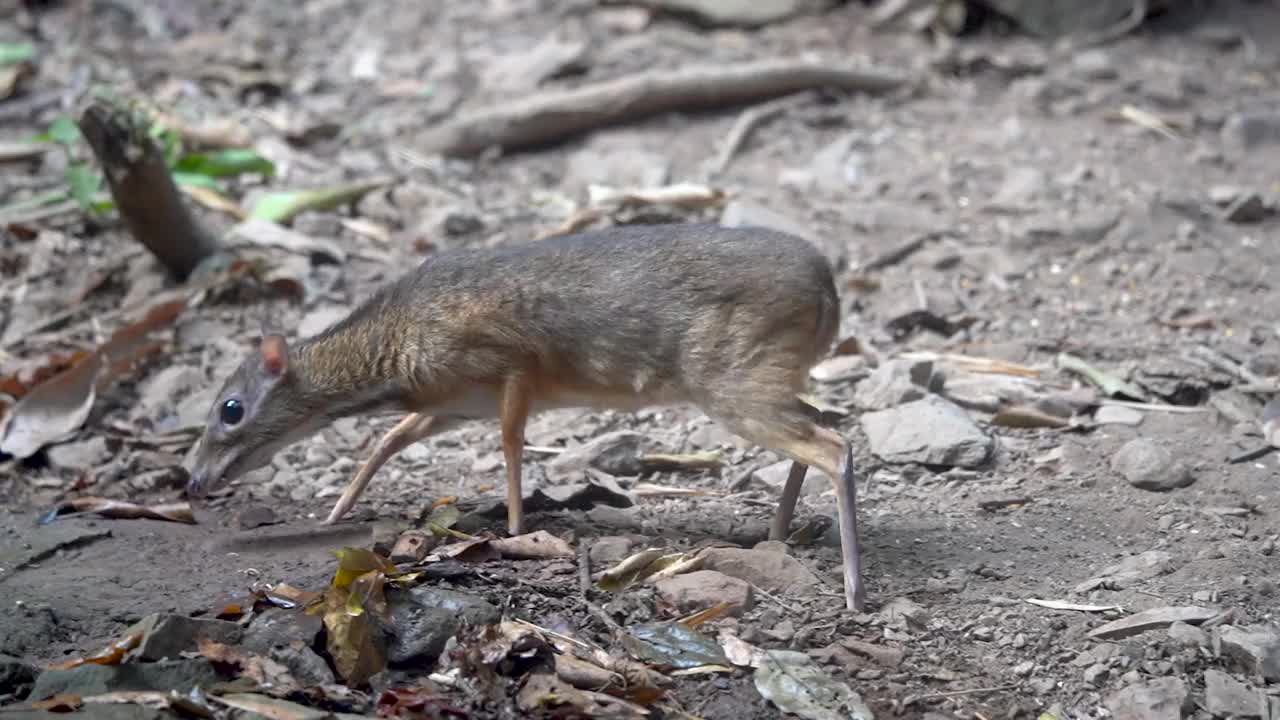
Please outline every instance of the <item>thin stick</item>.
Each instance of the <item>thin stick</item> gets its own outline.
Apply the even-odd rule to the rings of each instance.
[[[590,579],[591,574],[589,554],[589,549],[586,543],[579,543],[578,554],[578,571],[579,589],[580,595],[587,599],[591,584]]]
[[[1208,408],[1197,406],[1182,406],[1152,403],[1147,403],[1109,399],[1104,399],[1099,402],[1099,405],[1133,408],[1133,409],[1174,413],[1192,414],[1206,412]]]
[[[713,177],[723,174],[734,157],[742,147],[750,135],[757,127],[789,109],[812,97],[812,92],[805,91],[773,100],[743,111],[733,125],[710,172]]]
[[[910,696],[903,700],[903,708],[907,707],[917,702],[925,700],[948,698],[1005,691],[1019,688],[1020,684],[1015,683],[1006,685],[963,690],[938,692],[916,696]]]
[[[715,65],[676,70],[664,69],[586,85],[559,92],[542,91],[515,102],[466,114],[441,126],[427,130],[417,139],[418,150],[456,156],[475,156],[495,146],[510,151],[562,141],[580,133],[667,112],[717,109],[822,88],[882,94],[904,86],[911,77],[907,74],[870,67],[817,60],[778,59],[721,66]]]

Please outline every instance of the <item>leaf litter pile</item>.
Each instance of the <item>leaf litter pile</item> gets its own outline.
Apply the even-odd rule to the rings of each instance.
[[[513,706],[525,717],[578,718],[697,718],[669,692],[676,677],[696,675],[750,676],[760,696],[784,711],[815,720],[873,717],[858,693],[804,652],[764,649],[742,639],[730,615],[741,608],[726,600],[692,612],[623,627],[593,600],[700,567],[699,553],[639,552],[596,574],[595,586],[582,587],[575,598],[602,629],[540,626],[504,611],[467,590],[448,589],[486,583],[485,563],[499,559],[529,562],[587,558],[562,540],[542,531],[506,538],[468,535],[449,527],[457,513],[443,506],[418,530],[405,531],[390,546],[340,548],[328,585],[316,588],[257,582],[195,616],[150,615],[101,651],[48,666],[41,680],[57,687],[59,677],[89,666],[179,667],[167,689],[109,691],[89,694],[43,692],[29,707],[62,712],[103,704],[128,704],[170,710],[182,717],[223,718],[229,708],[283,720],[321,717],[464,718],[489,716],[483,708]],[[271,628],[272,644],[264,645],[254,637],[263,626]]]

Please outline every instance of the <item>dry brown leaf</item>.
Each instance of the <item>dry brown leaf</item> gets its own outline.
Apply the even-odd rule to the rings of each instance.
[[[139,630],[113,643],[94,655],[76,658],[50,665],[49,669],[70,669],[86,664],[116,665],[121,663],[127,654],[140,645],[145,633]]]
[[[80,428],[90,415],[98,391],[142,357],[163,346],[147,339],[150,333],[170,325],[187,305],[186,297],[157,303],[149,308],[141,319],[119,329],[100,347],[66,370],[31,388],[7,414],[4,426],[0,431],[0,451],[21,459],[32,456],[45,446],[59,440]]]
[[[240,676],[253,681],[260,688],[268,689],[274,694],[286,694],[299,688],[300,684],[286,666],[272,659],[252,653],[242,648],[230,646],[201,637],[197,641],[198,652],[210,661],[239,667]]]
[[[633,718],[649,717],[650,712],[641,705],[602,693],[576,689],[550,673],[534,673],[527,677],[516,697],[517,704],[525,713],[536,713],[540,711],[547,711],[569,705],[586,717]]]
[[[30,706],[33,709],[61,713],[70,713],[75,711],[83,705],[83,700],[81,696],[70,693],[60,693],[44,700],[32,702]]]
[[[439,546],[433,551],[432,556],[442,558],[451,558],[466,562],[484,562],[501,559],[501,553],[491,545],[493,538],[487,537],[475,537],[467,540]]]
[[[346,589],[333,584],[325,594],[323,622],[327,633],[327,648],[338,674],[348,686],[358,687],[386,667],[386,650],[383,630],[388,621],[388,609],[384,594],[385,574],[376,568],[358,577]]]
[[[96,398],[98,383],[102,368],[101,358],[95,353],[67,370],[33,388],[10,409],[0,435],[0,451],[21,460],[30,457],[47,445],[58,441],[77,431],[89,417]]]
[[[641,454],[638,458],[639,463],[648,471],[696,470],[710,470],[717,469],[723,466],[722,454],[717,450],[692,453],[679,453],[675,454],[657,453]]]
[[[317,717],[324,717],[314,709],[285,700],[251,693],[231,693],[209,696],[214,700],[235,709],[240,710],[273,720],[312,720]]]
[[[568,543],[544,530],[539,530],[534,532],[508,538],[494,539],[489,542],[490,546],[497,550],[503,557],[511,559],[548,559],[564,557],[573,557],[576,553]]]
[[[237,220],[243,220],[248,217],[248,211],[233,200],[213,189],[197,185],[183,184],[178,186],[180,190],[206,208],[229,215]]]
[[[997,426],[1017,428],[1062,428],[1070,426],[1069,419],[1050,414],[1029,405],[1015,405],[1002,408],[992,417],[991,423]]]

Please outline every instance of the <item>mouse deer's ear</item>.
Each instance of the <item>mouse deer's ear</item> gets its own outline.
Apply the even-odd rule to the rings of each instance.
[[[278,334],[269,334],[262,338],[259,349],[262,356],[263,366],[266,372],[273,377],[281,377],[287,369],[289,361],[287,344],[285,338]]]

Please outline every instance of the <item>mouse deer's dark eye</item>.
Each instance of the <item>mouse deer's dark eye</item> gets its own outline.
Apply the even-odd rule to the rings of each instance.
[[[229,426],[233,426],[242,421],[245,412],[244,407],[241,401],[235,398],[226,400],[222,405],[220,418],[223,424]]]

